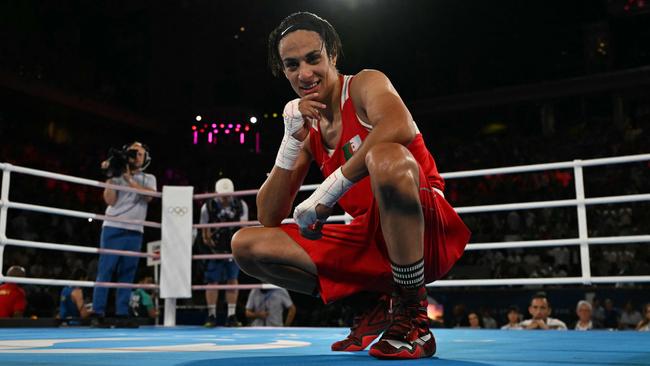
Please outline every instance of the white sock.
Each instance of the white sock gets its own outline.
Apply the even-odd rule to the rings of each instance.
[[[228,308],[227,315],[229,317],[236,314],[236,304],[228,304]]]
[[[216,305],[208,305],[208,315],[211,316],[216,317]]]

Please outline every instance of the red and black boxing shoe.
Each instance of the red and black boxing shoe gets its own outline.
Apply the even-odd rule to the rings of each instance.
[[[369,354],[374,357],[384,359],[413,359],[431,357],[436,353],[436,345],[435,338],[428,327],[426,289],[422,287],[414,290],[400,289],[398,295],[393,298],[393,321],[377,343],[371,347]]]
[[[371,343],[390,325],[391,321],[390,307],[391,301],[390,296],[384,294],[380,296],[375,307],[368,310],[361,315],[355,318],[350,334],[345,339],[336,342],[331,345],[332,351],[362,351]]]

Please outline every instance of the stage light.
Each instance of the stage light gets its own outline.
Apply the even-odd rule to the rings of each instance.
[[[254,116],[253,116],[251,117],[250,117],[249,121],[254,124],[257,123],[258,119]]]
[[[200,115],[198,115],[195,117],[196,121],[201,121],[202,120],[202,116]]]

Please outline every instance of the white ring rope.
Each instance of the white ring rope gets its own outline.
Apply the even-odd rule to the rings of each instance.
[[[159,254],[152,254],[141,252],[112,249],[80,246],[78,245],[60,244],[34,241],[30,241],[15,239],[6,238],[0,239],[0,243],[23,247],[66,251],[83,253],[100,254],[110,254],[123,256],[147,258],[147,257],[159,259]]]
[[[270,284],[264,284],[258,283],[260,284],[244,284],[230,285],[226,284],[222,285],[192,285],[192,290],[218,290],[222,289],[227,290],[233,290],[238,289],[236,290],[259,289],[275,289],[280,287]]]
[[[72,210],[55,208],[51,207],[15,202],[6,202],[0,199],[0,207],[5,206],[9,208],[45,213],[49,213],[64,216],[106,221],[129,223],[156,228],[161,228],[161,224],[156,222],[140,220],[133,220],[99,214],[95,214],[87,212]]]
[[[576,195],[584,198],[581,167],[649,161],[650,154],[635,155],[607,158],[602,158],[545,164],[538,164],[512,167],[443,173],[440,175],[446,179],[529,172],[573,168],[576,182]],[[544,278],[502,279],[440,280],[426,286],[430,287],[517,285],[611,283],[626,282],[650,282],[650,276],[588,276],[584,277]],[[633,194],[627,195],[518,203],[458,207],[454,209],[460,214],[560,207],[583,207],[587,205],[650,201],[650,194]],[[623,236],[538,240],[480,243],[467,244],[466,251],[479,250],[569,246],[577,246],[609,244],[650,243],[650,235],[636,235],[632,236]],[[238,226],[254,226],[260,223],[256,221],[233,222],[204,224],[194,224],[193,228],[214,228]],[[231,254],[192,255],[192,259],[226,259],[233,258]],[[330,217],[327,221],[348,221],[352,218],[348,214]],[[316,189],[320,184],[302,185],[298,191],[307,191]],[[195,195],[194,199],[238,194],[214,194]],[[223,289],[230,285],[204,285],[211,289]],[[283,223],[293,222],[293,219],[285,219]],[[255,194],[258,190],[247,190],[251,194]],[[585,260],[584,255],[580,260]]]
[[[151,227],[160,228],[161,224],[156,222],[123,219],[85,212],[14,202],[8,200],[8,172],[14,172],[98,187],[108,187],[116,190],[132,192],[154,197],[162,197],[162,193],[114,185],[82,178],[0,163],[3,174],[2,196],[0,200],[1,218],[0,248],[7,245],[56,250],[63,250],[76,252],[159,258],[158,254],[85,247],[81,246],[12,239],[4,237],[4,225],[6,225],[6,209],[11,208],[83,218],[133,223]],[[441,174],[443,178],[448,179],[560,169],[574,169],[577,197],[584,197],[584,189],[582,185],[582,167],[646,161],[650,160],[650,154],[636,155],[565,162],[446,173]],[[430,287],[517,285],[567,284],[617,283],[622,282],[650,282],[650,276],[604,276],[594,277],[589,275],[580,277],[528,278],[452,280],[442,280],[426,285]],[[650,194],[632,194],[628,195],[558,200],[461,207],[456,208],[458,213],[471,213],[576,206],[579,210],[586,205],[650,201]],[[579,238],[483,243],[472,243],[467,246],[467,250],[507,249],[540,247],[638,243],[650,243],[650,235],[621,236],[613,237],[584,237]],[[156,289],[158,285],[123,283],[62,280],[53,279],[7,277],[0,274],[0,281],[9,279],[16,283],[67,286],[137,288]],[[277,288],[269,284],[246,284],[244,285],[192,285],[193,290],[216,289],[230,289]],[[214,228],[238,226],[252,226],[261,225],[258,221],[194,224],[194,228]],[[192,195],[197,200],[223,196],[243,196],[256,194],[258,189],[223,194],[207,193]],[[192,259],[223,259],[232,258],[231,254],[192,255]],[[348,214],[329,217],[329,221],[348,221],[352,218]],[[302,185],[299,191],[308,191],[318,188],[318,184]],[[282,223],[291,223],[294,219],[285,219]]]
[[[197,194],[193,195],[193,200],[202,200],[210,198],[219,197],[242,196],[255,195],[260,190],[256,189],[252,189],[248,190],[235,191],[230,193],[215,193],[217,192],[207,193]]]
[[[160,198],[162,197],[162,193],[118,185],[108,184],[103,182],[82,178],[56,173],[14,165],[7,163],[0,163],[0,170],[19,173],[46,178],[54,179],[74,183],[91,186],[105,188],[110,188],[116,190],[137,193],[148,196]]]
[[[1,218],[2,231],[0,235],[0,252],[5,245],[10,245],[23,247],[97,254],[108,254],[133,257],[150,257],[158,259],[160,255],[139,252],[72,245],[22,240],[7,238],[4,231],[6,223],[6,210],[10,208],[22,210],[54,214],[64,216],[91,219],[101,221],[109,221],[129,223],[156,228],[162,228],[160,223],[143,220],[132,220],[92,213],[9,201],[8,183],[9,173],[13,172],[85,185],[103,188],[109,188],[120,191],[132,192],[153,197],[162,197],[162,193],[118,185],[109,184],[97,181],[13,165],[6,163],[0,163],[0,167],[3,171],[2,198],[0,202]],[[151,284],[142,284],[107,282],[79,281],[38,278],[19,278],[3,276],[0,272],[0,281],[9,280],[14,283],[44,285],[95,287],[128,288],[148,288],[155,289],[159,285]]]
[[[81,281],[71,280],[60,280],[56,279],[34,278],[16,277],[8,276],[0,276],[0,282],[8,282],[24,284],[42,285],[63,286],[97,287],[122,288],[134,288],[153,289],[157,289],[159,286],[155,284],[143,284],[108,282]]]
[[[615,164],[650,161],[650,154],[637,154],[617,157],[580,160],[554,163],[538,164],[509,167],[484,169],[443,173],[440,175],[445,179],[465,178],[470,177],[494,175],[530,172],[551,170],[560,169],[570,169],[576,167],[586,167]]]
[[[237,221],[235,222],[221,222],[217,223],[195,224],[192,225],[193,228],[218,228],[240,226],[261,226],[261,223],[258,221]],[[333,215],[328,218],[327,222],[344,222],[352,220],[351,216],[347,214],[342,215]],[[287,218],[282,221],[283,224],[291,223],[295,223],[295,220],[292,218]]]

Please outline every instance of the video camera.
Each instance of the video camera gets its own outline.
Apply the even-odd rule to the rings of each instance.
[[[105,169],[103,171],[107,178],[117,177],[121,176],[126,172],[129,159],[135,160],[137,156],[138,150],[136,149],[129,149],[128,147],[120,149],[110,147],[108,154],[108,158],[109,166]]]

